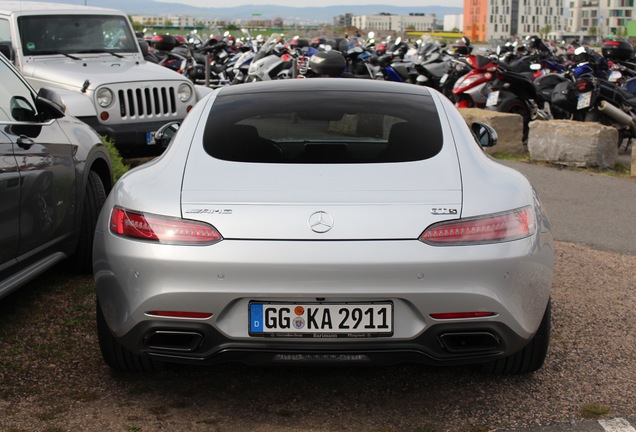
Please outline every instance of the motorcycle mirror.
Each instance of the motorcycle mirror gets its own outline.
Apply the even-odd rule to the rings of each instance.
[[[224,34],[224,37],[226,37],[230,36],[230,32],[228,31],[227,30]]]
[[[400,44],[402,40],[401,37],[398,37],[395,42],[395,45],[399,45]]]
[[[369,39],[373,39],[375,37],[375,33],[372,31],[368,33],[368,37]]]
[[[496,54],[499,55],[501,54],[501,47],[499,44],[496,49]]]
[[[541,64],[534,63],[530,65],[530,69],[536,71],[541,69]]]

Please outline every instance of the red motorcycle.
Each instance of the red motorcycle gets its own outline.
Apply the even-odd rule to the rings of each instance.
[[[498,63],[496,58],[480,55],[467,55],[466,62],[473,68],[469,72],[458,79],[455,84],[452,92],[455,103],[458,108],[467,108],[474,107],[485,108],[488,96],[486,85],[489,81],[494,80],[494,72],[496,72]]]

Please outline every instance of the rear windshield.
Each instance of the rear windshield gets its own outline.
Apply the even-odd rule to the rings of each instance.
[[[229,161],[271,163],[374,163],[415,161],[431,158],[441,151],[443,139],[440,122],[435,106],[430,96],[371,92],[346,92],[320,91],[307,92],[252,93],[236,95],[218,96],[210,113],[204,133],[204,147],[207,153],[215,158]]]

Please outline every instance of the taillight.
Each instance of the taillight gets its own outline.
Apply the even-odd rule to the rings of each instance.
[[[220,233],[211,225],[201,222],[192,221],[125,210],[116,206],[111,213],[110,224],[110,231],[114,234],[124,237],[168,244],[195,245],[210,245],[223,239]]]
[[[508,212],[438,223],[428,227],[420,237],[421,242],[433,245],[468,245],[494,243],[514,240],[528,237],[536,232],[536,220],[533,208],[528,206]]]

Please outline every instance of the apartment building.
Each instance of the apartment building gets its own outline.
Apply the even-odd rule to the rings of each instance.
[[[463,32],[470,40],[477,41],[485,41],[489,40],[487,35],[488,19],[488,0],[464,0],[464,28]]]
[[[389,31],[401,32],[409,30],[416,31],[435,31],[438,27],[438,21],[435,14],[419,14],[397,15],[386,13],[372,15],[352,16],[351,21],[352,26],[364,31],[368,30]]]
[[[569,5],[570,12],[569,13],[567,31],[572,33],[595,34],[599,36],[620,35],[625,33],[627,28],[627,22],[634,19],[636,15],[634,7],[635,0],[570,0]]]
[[[486,41],[510,38],[512,36],[552,34],[560,34],[564,29],[565,20],[563,0],[464,0],[464,34],[474,40]]]

